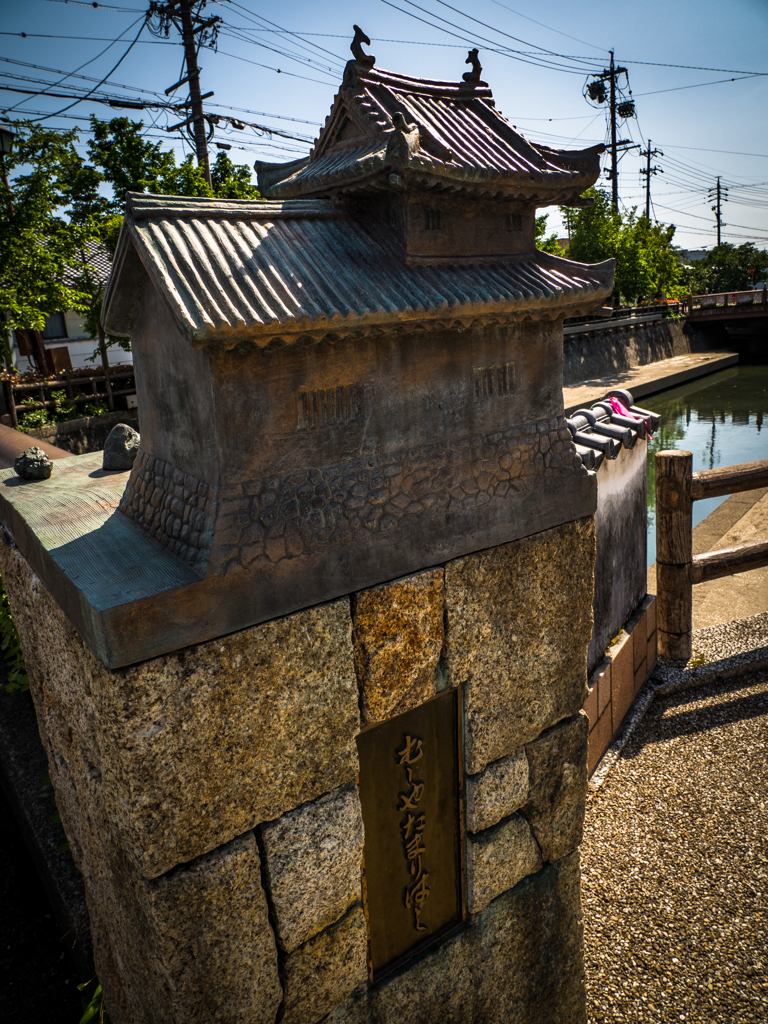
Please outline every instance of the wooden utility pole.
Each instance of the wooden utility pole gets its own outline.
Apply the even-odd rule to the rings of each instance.
[[[179,7],[185,56],[186,68],[189,78],[190,105],[198,166],[202,167],[208,186],[212,185],[207,142],[207,127],[204,116],[200,85],[200,77],[197,60],[197,52],[195,42],[195,35],[205,23],[195,26],[191,8],[191,0],[179,0]]]
[[[652,175],[658,173],[663,173],[663,169],[655,167],[651,167],[651,160],[652,156],[660,155],[664,156],[663,152],[651,148],[651,141],[649,138],[648,143],[648,147],[646,151],[641,151],[639,155],[647,157],[647,165],[645,169],[640,170],[641,175],[646,176],[646,204],[645,213],[646,219],[650,220],[650,180]]]
[[[612,202],[614,211],[618,213],[618,168],[617,145],[616,106],[616,77],[617,73],[614,63],[614,51],[610,50],[610,115],[611,137],[611,160]]]
[[[190,129],[194,141],[198,165],[202,170],[208,185],[212,185],[207,141],[208,127],[202,101],[213,95],[213,91],[201,95],[200,80],[200,70],[197,60],[198,43],[208,37],[215,38],[221,18],[217,16],[206,19],[201,18],[199,12],[205,5],[206,0],[169,0],[165,3],[151,0],[149,27],[153,34],[168,37],[172,25],[180,32],[184,48],[186,73],[181,79],[165,91],[167,96],[185,84],[189,86],[189,99],[180,106],[186,107],[187,115],[183,121],[166,129],[171,132],[181,129]]]

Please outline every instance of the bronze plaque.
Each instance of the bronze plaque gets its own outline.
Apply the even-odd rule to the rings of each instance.
[[[458,692],[451,689],[419,707],[361,732],[357,739],[360,763],[359,786],[365,832],[365,895],[369,934],[369,968],[373,982],[459,924],[463,920],[462,831],[460,794]]]

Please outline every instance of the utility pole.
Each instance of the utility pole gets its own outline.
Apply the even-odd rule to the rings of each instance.
[[[663,169],[655,167],[651,167],[651,157],[659,155],[664,156],[662,151],[651,149],[651,141],[649,138],[648,143],[648,147],[646,151],[641,150],[640,155],[647,157],[647,165],[645,169],[641,168],[640,174],[646,176],[646,206],[645,215],[647,220],[650,220],[650,182],[652,174],[663,173]]]
[[[617,73],[614,63],[614,51],[610,50],[610,67],[609,71],[610,81],[610,113],[611,135],[611,160],[612,202],[614,211],[618,213],[618,168],[617,145],[616,106],[616,79]],[[619,73],[627,69],[620,68]]]
[[[202,169],[208,185],[212,185],[208,149],[208,127],[203,108],[203,100],[213,96],[213,91],[202,95],[200,85],[200,70],[197,59],[198,40],[210,35],[215,40],[220,17],[216,16],[206,19],[201,18],[200,13],[207,0],[169,0],[165,3],[152,0],[149,11],[150,29],[154,34],[168,37],[171,24],[180,32],[184,48],[186,74],[165,92],[167,96],[183,85],[188,84],[190,98],[184,105],[190,114],[185,120],[166,129],[170,131],[191,127],[198,164]]]
[[[617,81],[620,75],[627,75],[627,68],[615,66],[614,51],[610,50],[610,66],[586,85],[585,94],[593,103],[602,104],[608,99],[610,119],[610,133],[611,169],[605,173],[612,183],[612,203],[614,211],[618,214],[618,154],[628,149],[639,148],[639,144],[632,144],[630,140],[617,140],[617,120],[635,116],[634,100],[617,100]],[[605,86],[607,82],[609,87],[607,96]]]
[[[207,127],[204,117],[200,86],[200,79],[195,42],[195,28],[191,7],[191,0],[179,0],[186,68],[189,78],[190,105],[193,125],[198,166],[202,167],[207,183],[211,186],[211,176],[207,142]]]
[[[727,200],[728,191],[727,187],[721,186],[721,179],[718,175],[715,189],[710,189],[708,193],[710,200],[715,199],[715,205],[711,207],[712,211],[716,214],[717,236],[717,245],[720,246],[721,242],[721,229],[723,225],[722,218],[721,203]]]

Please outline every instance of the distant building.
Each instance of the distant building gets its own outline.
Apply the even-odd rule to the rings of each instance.
[[[31,370],[47,373],[93,366],[91,358],[98,345],[98,339],[90,337],[84,326],[82,316],[71,310],[55,313],[47,317],[43,332],[27,330],[15,331],[11,357],[12,365],[20,372]],[[111,259],[105,245],[94,243],[89,247],[88,260],[96,280],[105,286],[111,272]],[[65,282],[70,285],[74,283],[75,271],[69,267],[65,269]],[[121,350],[119,361],[123,363],[132,363],[132,354]]]

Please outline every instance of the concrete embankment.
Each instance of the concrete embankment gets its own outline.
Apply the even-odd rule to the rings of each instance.
[[[636,400],[665,389],[737,364],[739,358],[736,352],[724,346],[715,350],[707,346],[703,338],[695,336],[682,322],[667,320],[644,321],[638,317],[634,325],[620,320],[610,327],[611,321],[565,328],[563,365],[564,387],[564,402],[566,414],[600,399],[613,387],[630,390]]]
[[[666,319],[639,323],[635,326],[625,323],[621,326],[611,327],[609,321],[595,325],[593,329],[585,329],[588,325],[565,329],[563,367],[565,387],[574,387],[585,381],[628,371],[633,368],[688,354],[696,350],[692,332],[686,331],[684,322]]]

